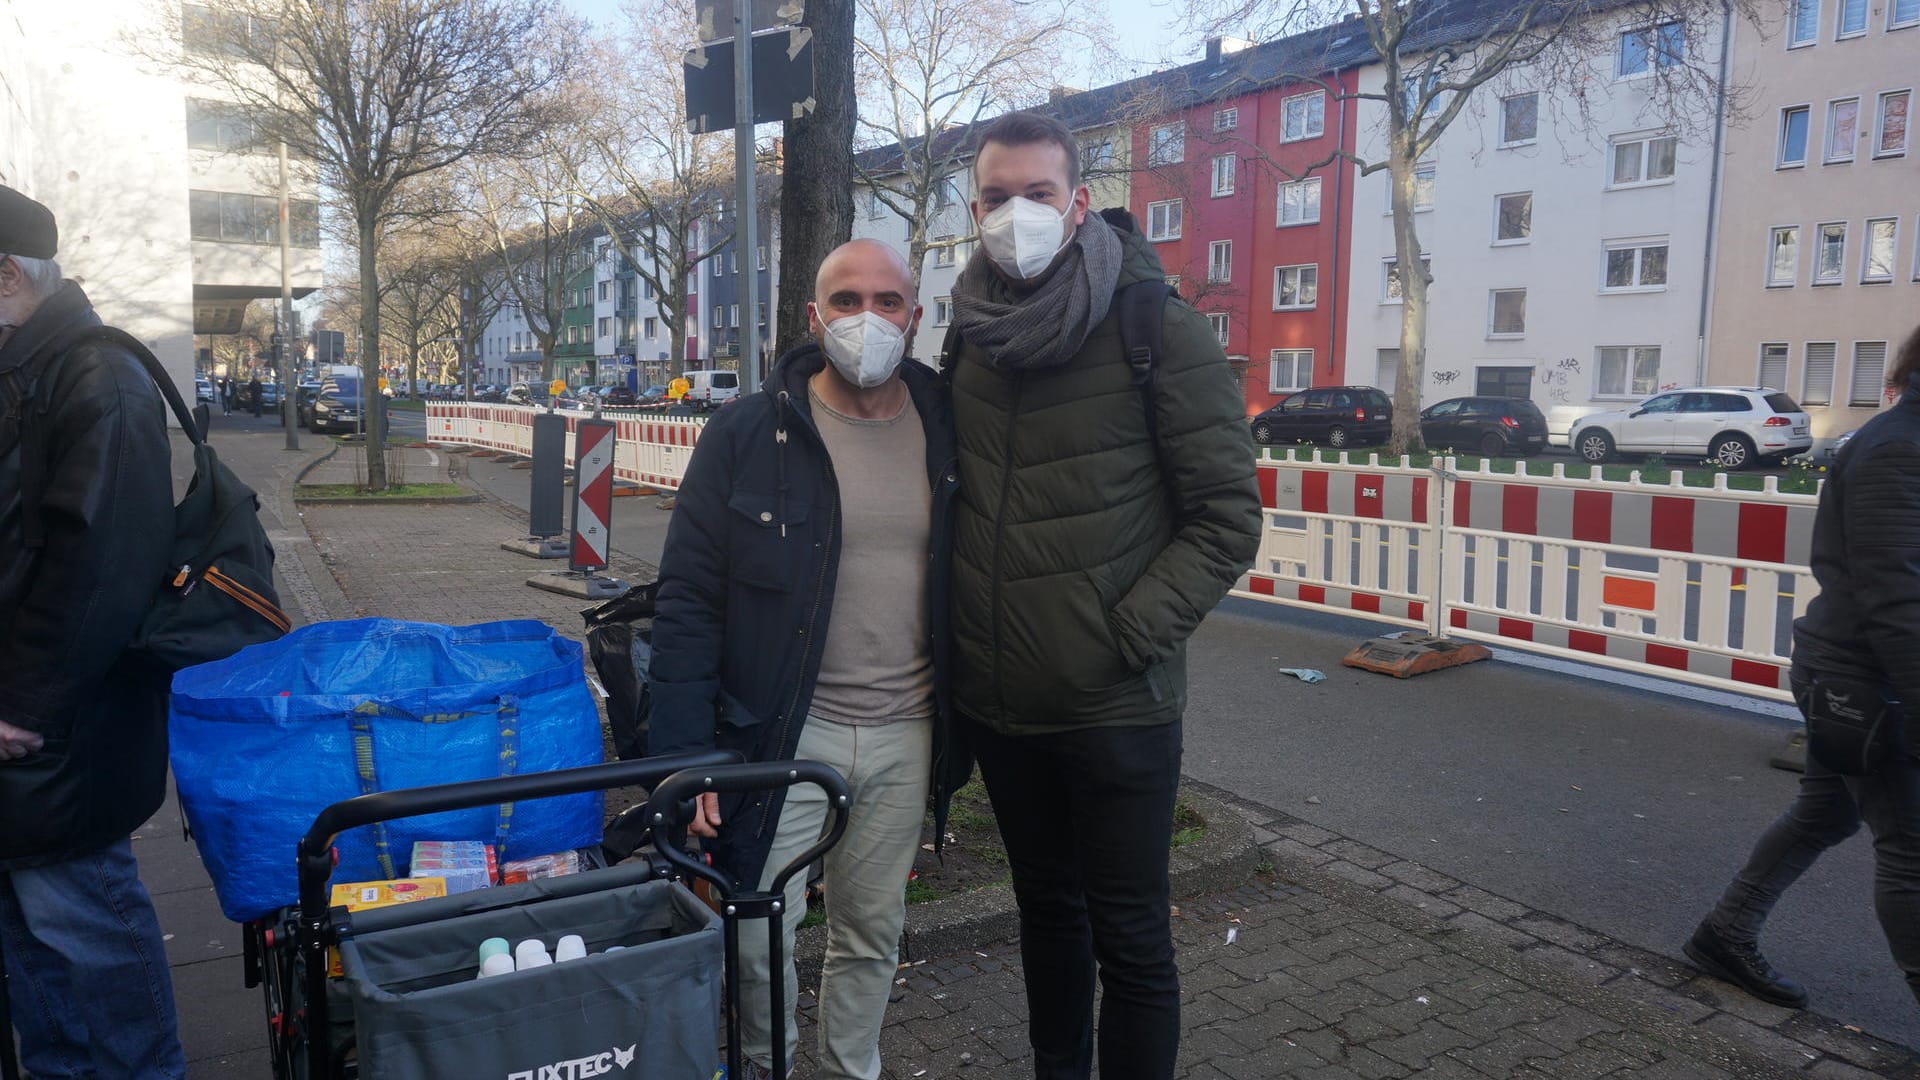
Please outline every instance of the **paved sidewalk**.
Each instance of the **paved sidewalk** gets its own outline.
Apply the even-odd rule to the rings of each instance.
[[[1183,984],[1181,1076],[1194,1080],[1387,1077],[1920,1077],[1920,1057],[1816,1015],[1771,1008],[1679,966],[1259,805],[1228,797],[1255,826],[1271,866],[1244,890],[1181,902],[1176,924]],[[583,603],[528,588],[523,579],[547,567],[496,546],[521,528],[521,519],[497,501],[438,506],[293,505],[293,473],[327,448],[288,455],[262,434],[215,435],[224,457],[259,491],[279,555],[284,595],[301,621],[377,614],[452,622],[531,616],[578,637]],[[193,1078],[265,1077],[265,1017],[257,993],[241,987],[237,928],[223,921],[191,847],[182,843],[171,805],[143,829],[136,850],[160,906]],[[905,971],[883,1042],[890,1077],[1030,1077],[1017,949],[985,942],[960,956],[917,958]],[[643,581],[652,568],[639,559],[622,558],[615,572]],[[410,463],[410,479],[428,479]]]

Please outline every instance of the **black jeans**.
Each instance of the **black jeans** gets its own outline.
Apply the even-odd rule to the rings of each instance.
[[[1037,1080],[1086,1080],[1095,1056],[1093,1005],[1096,969],[1103,989],[1098,1048],[1104,1080],[1171,1080],[1179,1043],[1179,991],[1170,926],[1168,856],[1181,756],[1180,722],[1146,727],[1100,728],[1025,736],[1004,736],[972,723],[966,724],[1008,854],[1021,923],[1021,947]]]
[[[1841,776],[1809,757],[1796,800],[1760,837],[1745,864],[1708,917],[1709,924],[1730,941],[1756,942],[1767,917],[1783,893],[1828,849],[1852,836],[1864,820],[1873,836],[1875,855],[1875,906],[1892,954],[1916,997],[1920,1000],[1920,764],[1911,757],[1901,757],[1870,776]],[[1793,685],[1796,700],[1805,701],[1806,684],[1796,678]]]

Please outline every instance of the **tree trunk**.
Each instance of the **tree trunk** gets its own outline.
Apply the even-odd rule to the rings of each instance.
[[[911,275],[911,282],[914,298],[918,301],[928,243],[927,238],[925,205],[915,202],[915,218],[908,222],[908,240],[909,252],[908,259]]]
[[[386,415],[384,398],[379,387],[380,371],[380,298],[377,273],[377,224],[371,211],[363,209],[358,215],[362,350],[361,361],[367,485],[372,492],[384,492],[388,486],[384,455],[386,440]]]
[[[1414,211],[1416,162],[1408,149],[1397,143],[1390,152],[1391,206],[1397,265],[1402,294],[1400,371],[1396,380],[1390,452],[1394,454],[1417,453],[1424,449],[1420,417],[1425,358],[1429,277],[1422,265]]]
[[[808,0],[803,23],[813,30],[816,108],[810,117],[786,122],[781,201],[780,295],[776,315],[775,355],[798,345],[809,333],[806,309],[815,273],[828,254],[851,237],[853,170],[849,149],[854,140],[856,117],[854,73],[854,0]]]

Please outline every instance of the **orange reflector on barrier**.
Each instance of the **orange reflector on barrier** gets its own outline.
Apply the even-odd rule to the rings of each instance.
[[[1639,578],[1604,576],[1602,600],[1605,605],[1648,611],[1655,609],[1655,582]]]

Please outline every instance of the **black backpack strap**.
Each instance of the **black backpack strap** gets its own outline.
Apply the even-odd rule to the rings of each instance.
[[[29,374],[28,400],[23,415],[21,451],[22,529],[24,546],[31,551],[45,546],[46,537],[41,510],[48,478],[46,433],[40,430],[52,403],[42,400],[40,391],[45,370],[53,358],[94,340],[121,346],[138,359],[158,388],[189,437],[196,444],[205,443],[205,432],[188,408],[162,365],[145,344],[119,328],[102,325],[90,327],[48,346],[39,370]]]
[[[943,339],[939,361],[939,372],[950,384],[958,364],[959,351],[963,344],[958,325],[951,322]]]
[[[1159,432],[1155,386],[1157,367],[1164,348],[1164,323],[1166,303],[1172,289],[1163,279],[1151,279],[1136,282],[1124,288],[1119,295],[1119,327],[1121,342],[1131,371],[1133,384],[1141,394],[1148,435],[1170,500],[1174,499],[1173,483],[1167,468]]]

